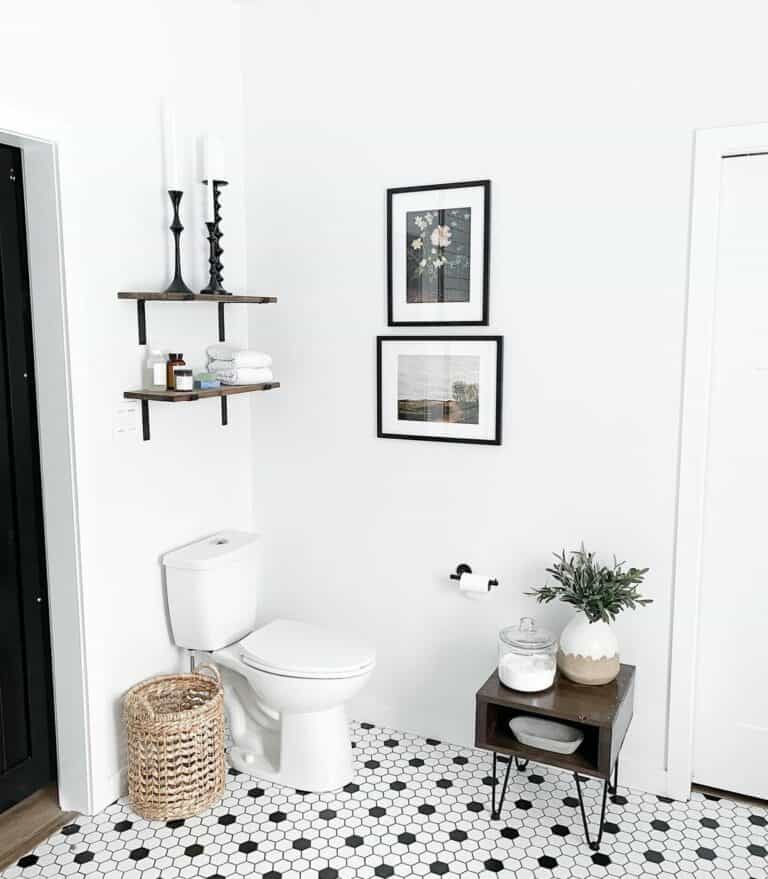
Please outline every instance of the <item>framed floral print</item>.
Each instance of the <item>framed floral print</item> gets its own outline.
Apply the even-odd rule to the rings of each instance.
[[[378,420],[377,433],[378,437],[501,445],[503,336],[415,336],[378,336],[377,341]]]
[[[393,326],[432,326],[488,325],[490,210],[490,180],[387,189],[387,215],[388,325]]]

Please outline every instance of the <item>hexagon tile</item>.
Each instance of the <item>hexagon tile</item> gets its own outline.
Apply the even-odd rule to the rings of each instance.
[[[532,879],[644,876],[678,879],[768,879],[768,810],[695,794],[687,804],[623,789],[610,800],[601,852],[593,853],[586,845],[571,775],[532,764],[525,773],[513,773],[501,821],[489,820],[489,754],[362,723],[352,723],[356,760],[356,779],[339,792],[318,795],[277,787],[231,770],[223,802],[200,817],[164,823],[139,819],[122,799],[92,818],[83,818],[66,827],[1,874],[6,879],[91,876],[112,879],[222,879],[251,876],[267,879],[332,879],[453,876]],[[596,820],[601,785],[593,780],[585,783],[586,806]]]

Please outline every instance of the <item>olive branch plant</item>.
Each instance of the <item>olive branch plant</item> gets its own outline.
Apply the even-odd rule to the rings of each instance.
[[[556,599],[571,605],[585,614],[590,623],[601,621],[608,623],[614,620],[619,612],[652,603],[652,599],[642,597],[638,591],[638,585],[642,583],[649,568],[624,568],[625,562],[618,562],[614,556],[612,565],[601,564],[593,552],[586,551],[583,542],[580,549],[553,554],[557,561],[546,571],[557,583],[534,588],[525,594],[534,597],[540,603],[548,603]]]

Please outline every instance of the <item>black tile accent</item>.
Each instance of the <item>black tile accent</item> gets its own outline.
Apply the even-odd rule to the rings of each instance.
[[[644,856],[646,860],[655,863],[659,863],[663,862],[664,858],[662,853],[658,851],[649,849],[644,852]]]
[[[247,840],[239,844],[238,849],[241,853],[248,854],[258,850],[258,842],[251,840]]]
[[[489,858],[484,861],[484,866],[486,870],[495,873],[501,872],[504,868],[504,864],[500,860],[493,858]]]
[[[430,864],[430,872],[436,875],[443,875],[448,873],[449,869],[448,865],[438,860]]]
[[[193,844],[186,847],[184,852],[187,857],[193,858],[203,854],[204,850],[204,846],[197,844]]]
[[[700,847],[696,849],[696,853],[698,857],[707,860],[714,860],[716,857],[716,853],[712,849],[705,847]]]
[[[557,865],[557,860],[549,855],[544,855],[538,858],[538,862],[541,867],[553,870]]]

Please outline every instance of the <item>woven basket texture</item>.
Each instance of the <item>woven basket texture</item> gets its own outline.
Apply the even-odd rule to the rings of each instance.
[[[193,673],[153,677],[132,687],[124,696],[123,713],[128,743],[128,790],[132,809],[142,817],[155,820],[181,819],[199,814],[221,800],[226,780],[224,744],[224,699],[218,669],[210,665],[201,665]]]

